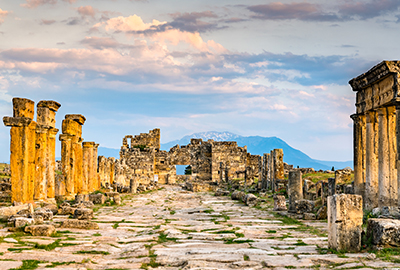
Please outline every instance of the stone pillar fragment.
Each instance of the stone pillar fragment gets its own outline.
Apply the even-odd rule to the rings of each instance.
[[[354,192],[359,195],[364,196],[365,184],[365,151],[366,145],[365,138],[366,128],[365,115],[354,114],[350,117],[354,120],[353,129],[353,135],[354,159],[353,157],[354,163]]]
[[[379,189],[378,198],[378,206],[381,207],[390,205],[390,180],[389,157],[388,129],[387,116],[387,108],[381,108],[377,110],[379,120],[378,121],[378,183],[378,191]]]
[[[34,191],[34,200],[41,200],[54,199],[55,195],[55,137],[59,130],[55,128],[55,115],[61,105],[54,101],[40,101],[37,105],[37,117],[36,140],[36,152],[35,161],[36,169]]]
[[[344,194],[336,194],[328,197],[328,247],[339,251],[358,252],[361,246],[361,238],[363,215],[363,209],[362,196],[358,195]]]
[[[11,126],[10,135],[11,139],[10,146],[11,186],[11,201],[14,202],[25,203],[33,200],[35,169],[35,159],[36,123],[33,119],[34,115],[34,102],[28,99],[20,98],[13,98],[13,117],[4,117],[3,120],[4,126]]]
[[[390,199],[389,206],[397,206],[399,202],[398,199],[399,194],[398,193],[397,173],[398,170],[396,164],[396,155],[397,151],[396,147],[397,143],[397,137],[393,135],[396,134],[396,107],[394,106],[387,107],[388,123],[388,129],[387,136],[388,140],[389,168],[389,172],[390,184],[389,191]]]
[[[292,212],[296,212],[296,210],[295,201],[304,199],[303,198],[303,191],[302,174],[300,170],[293,170],[289,172],[288,190],[289,200],[289,211]]]
[[[87,194],[94,191],[95,190],[95,186],[93,176],[92,168],[94,164],[93,160],[93,148],[95,144],[94,142],[84,142],[82,143],[83,151],[83,183],[82,194]]]
[[[82,134],[82,126],[86,120],[84,116],[75,114],[66,115],[62,123],[62,133],[59,138],[61,142],[61,153],[62,171],[65,178],[65,191],[62,191],[63,194],[55,194],[66,196],[64,197],[73,199],[77,193],[82,193],[83,165]]]
[[[365,196],[365,208],[368,210],[378,207],[378,196],[379,192],[378,175],[378,161],[377,156],[378,148],[378,144],[377,140],[378,136],[377,132],[378,128],[378,124],[376,120],[376,116],[374,111],[368,111],[366,117],[366,173]]]
[[[328,178],[328,196],[332,196],[336,194],[336,178]]]
[[[95,190],[100,190],[101,187],[100,180],[98,172],[98,150],[99,144],[94,144],[93,151],[93,156],[92,163],[93,161],[92,170],[92,175],[94,179],[93,181],[94,181]]]

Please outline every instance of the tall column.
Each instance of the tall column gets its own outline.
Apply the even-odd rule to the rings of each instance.
[[[365,208],[368,210],[378,207],[378,196],[379,191],[378,178],[378,161],[377,157],[378,147],[377,137],[378,124],[376,120],[376,113],[373,111],[368,111],[366,115],[366,173],[365,196]]]
[[[294,212],[296,212],[295,201],[303,199],[303,191],[302,174],[300,170],[293,170],[289,172],[288,190],[289,198],[289,211]]]
[[[272,150],[268,156],[268,172],[267,176],[269,187],[273,192],[274,190],[274,179],[273,175],[274,169],[273,157],[273,153]]]
[[[13,117],[4,117],[3,122],[5,126],[11,126],[10,135],[11,139],[10,144],[11,187],[11,201],[14,202],[23,203],[33,201],[34,182],[35,170],[35,141],[36,134],[35,132],[37,124],[33,121],[34,113],[34,102],[28,99],[20,98],[13,98]]]
[[[388,134],[389,161],[389,165],[390,174],[389,172],[390,183],[389,188],[390,200],[389,204],[392,206],[398,206],[398,195],[399,197],[398,188],[397,177],[396,156],[397,150],[396,146],[397,142],[396,131],[396,106],[391,106],[387,107],[388,123],[388,129],[387,136]]]
[[[378,125],[379,129],[378,134],[379,138],[378,139],[378,185],[379,189],[378,198],[378,206],[381,207],[390,205],[390,182],[389,159],[389,154],[388,133],[387,112],[386,108],[380,108],[377,110],[378,118]]]
[[[366,129],[365,115],[354,114],[350,117],[354,120],[353,127],[353,133],[354,159],[353,157],[354,163],[354,192],[359,195],[364,196],[365,184],[365,127]]]
[[[83,162],[82,139],[81,137],[82,133],[82,126],[86,120],[84,116],[76,114],[65,115],[65,118],[62,123],[62,130],[63,134],[60,134],[60,138],[62,149],[62,160],[63,174],[65,178],[65,196],[72,199],[77,194],[82,192],[83,166]]]
[[[262,169],[261,178],[262,184],[261,188],[263,189],[267,189],[267,172],[268,158],[268,154],[266,153],[264,153],[262,157]]]
[[[94,180],[95,186],[95,190],[99,190],[101,188],[100,179],[98,172],[98,148],[99,144],[94,144],[93,150],[93,154],[92,163],[93,161],[92,169],[92,173]]]
[[[56,156],[55,152],[56,144],[56,136],[59,130],[55,128],[51,128],[50,130],[49,128],[48,139],[48,159],[47,182],[47,199],[50,200],[55,198],[55,180],[56,160]]]
[[[40,101],[37,105],[37,117],[36,140],[36,154],[35,161],[36,169],[34,191],[34,200],[41,200],[54,199],[55,195],[55,137],[58,131],[55,127],[55,115],[61,105],[54,101]]]
[[[92,182],[92,177],[91,172],[92,174],[91,168],[93,165],[92,159],[93,157],[93,152],[92,154],[94,142],[84,142],[82,143],[83,149],[83,173],[82,194],[88,194],[88,192],[92,192],[93,183]]]
[[[398,205],[400,208],[400,103],[396,103],[396,147],[397,152],[396,153],[396,159],[397,177],[398,197]]]

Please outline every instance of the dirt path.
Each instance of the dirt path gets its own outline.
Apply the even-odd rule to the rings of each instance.
[[[200,269],[289,269],[295,268],[308,269],[375,269],[397,267],[393,263],[366,259],[367,254],[323,254],[327,252],[326,222],[297,222],[287,218],[275,217],[271,211],[252,208],[226,197],[216,197],[209,193],[197,193],[187,192],[176,186],[165,186],[163,189],[149,193],[125,197],[121,206],[102,207],[97,211],[95,220],[100,226],[100,230],[59,230],[57,237],[34,237],[21,234],[7,235],[6,229],[1,230],[2,241],[0,245],[0,269],[18,268],[25,269]],[[65,218],[56,216],[53,221],[58,222]],[[267,208],[271,205],[267,202],[260,206]]]

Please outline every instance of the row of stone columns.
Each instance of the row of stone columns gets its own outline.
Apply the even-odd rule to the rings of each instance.
[[[260,173],[262,183],[261,185],[262,189],[266,189],[274,191],[278,190],[277,189],[277,180],[284,180],[284,170],[283,153],[283,149],[274,149],[269,153],[265,153],[262,157],[262,164],[261,175]]]
[[[55,196],[55,178],[54,174],[55,166],[55,137],[58,131],[55,127],[55,114],[61,105],[54,101],[40,101],[37,105],[37,122],[33,121],[34,115],[34,102],[28,99],[20,98],[13,98],[13,117],[3,117],[4,124],[11,127],[10,134],[11,138],[10,147],[11,184],[12,194],[11,198],[12,202],[23,203],[35,200],[54,200]]]
[[[100,188],[99,178],[97,172],[97,149],[98,145],[93,142],[82,142],[82,126],[86,120],[84,116],[75,114],[66,115],[62,123],[62,133],[59,137],[61,142],[62,180],[56,183],[55,178],[55,152],[56,136],[59,130],[55,128],[55,115],[61,105],[54,101],[40,101],[37,105],[37,122],[34,121],[34,102],[28,99],[20,98],[13,98],[13,117],[3,117],[4,125],[11,127],[10,159],[11,173],[12,202],[21,203],[33,201],[49,201],[54,202],[57,196],[62,196],[71,199],[77,194],[86,194]]]
[[[398,176],[397,161],[397,132],[396,122],[397,118],[395,105],[368,111],[364,114],[356,114],[351,116],[354,121],[354,184],[355,194],[362,195],[364,198],[365,209],[371,210],[376,207],[389,206],[396,206],[400,200],[399,199],[400,194],[398,190],[400,179]]]

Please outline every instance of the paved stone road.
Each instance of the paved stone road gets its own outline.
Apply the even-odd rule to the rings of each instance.
[[[161,269],[290,269],[294,268],[309,269],[379,269],[400,267],[392,263],[376,260],[368,260],[365,253],[341,255],[323,254],[327,247],[326,222],[293,223],[286,219],[277,218],[269,211],[248,207],[227,197],[216,197],[211,194],[186,192],[175,186],[167,186],[161,190],[139,195],[127,196],[121,206],[102,207],[96,214],[95,222],[100,225],[100,230],[68,230],[58,229],[59,233],[58,237],[31,237],[17,234],[11,235],[4,228],[0,232],[3,237],[0,246],[0,269],[20,268],[24,260],[24,268],[30,263],[40,269],[150,269],[154,268]],[[59,222],[66,217],[55,216],[54,222]],[[49,245],[45,251],[44,246],[53,243],[53,249]],[[39,244],[33,248],[33,243]]]

